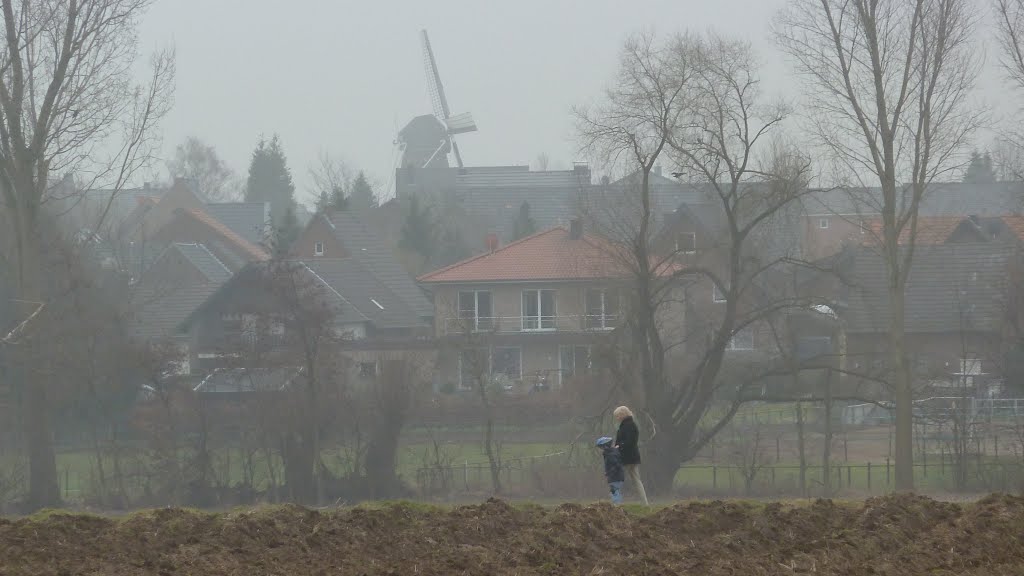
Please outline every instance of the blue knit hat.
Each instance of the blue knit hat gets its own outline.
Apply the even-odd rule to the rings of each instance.
[[[596,440],[595,446],[601,447],[613,443],[613,438],[606,436],[602,436]]]

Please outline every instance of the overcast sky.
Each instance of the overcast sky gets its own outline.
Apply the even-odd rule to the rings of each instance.
[[[190,134],[212,144],[239,174],[245,174],[251,152],[260,134],[280,134],[294,176],[299,200],[307,200],[308,169],[323,149],[366,171],[382,185],[388,184],[395,156],[396,131],[415,115],[430,113],[419,31],[428,30],[452,112],[472,111],[480,131],[458,138],[467,165],[531,164],[541,152],[551,157],[553,169],[579,159],[568,108],[595,99],[615,71],[618,49],[626,36],[647,26],[661,32],[714,29],[748,38],[762,56],[765,92],[793,99],[799,96],[795,79],[769,39],[768,22],[785,0],[443,0],[427,1],[229,0],[159,0],[148,13],[141,28],[142,51],[173,41],[177,51],[177,85],[174,109],[164,125],[165,155]],[[1005,92],[994,70],[992,53],[980,97],[995,101]]]

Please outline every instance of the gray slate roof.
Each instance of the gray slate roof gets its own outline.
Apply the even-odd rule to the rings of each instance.
[[[231,203],[206,203],[206,210],[210,215],[247,240],[259,246],[265,239],[266,226],[269,221],[269,203],[253,202],[235,202]]]
[[[927,189],[921,201],[919,214],[923,216],[994,216],[1021,212],[1024,193],[1024,182],[970,183],[951,182],[947,183],[933,183]],[[874,215],[881,211],[881,193],[879,188],[858,188],[854,187],[823,190],[812,192],[805,201],[807,212],[812,215],[836,214],[843,215]],[[909,190],[905,197],[909,201]]]
[[[193,286],[170,288],[148,287],[137,291],[132,296],[131,308],[133,312],[128,321],[130,334],[135,338],[142,340],[160,338],[173,336],[177,328],[219,288],[220,284],[207,283]]]
[[[351,258],[316,258],[303,263],[331,288],[342,296],[348,304],[372,322],[377,328],[396,328],[419,327],[427,325],[408,304],[371,272],[363,263]]]
[[[523,202],[529,203],[531,215],[538,229],[567,224],[577,213],[581,202],[591,183],[591,172],[585,167],[569,170],[531,171],[528,166],[490,166],[458,168],[432,168],[405,175],[412,178],[409,182],[396,184],[400,199],[415,194],[426,205],[432,206],[440,216],[454,218],[464,232],[470,229],[462,214],[485,232],[495,232],[503,240],[509,238],[513,223]],[[484,247],[484,238],[467,238],[472,249]]]
[[[389,288],[419,318],[431,318],[434,313],[433,306],[423,291],[414,281],[401,265],[387,243],[371,230],[365,219],[353,213],[337,211],[331,214],[329,220],[335,235],[350,254],[385,286]]]
[[[205,276],[208,282],[220,285],[231,277],[231,271],[205,246],[201,244],[174,243],[171,248],[176,250]]]
[[[188,243],[174,243],[167,247],[164,253],[174,250],[198,269],[206,281],[193,285],[178,285],[156,284],[140,281],[131,297],[130,304],[131,316],[129,320],[130,333],[136,338],[143,340],[173,336],[177,328],[222,285],[228,281],[232,275],[229,269],[202,244]]]
[[[909,333],[940,333],[968,331],[992,332],[1000,330],[1007,309],[1008,267],[1015,254],[1014,247],[987,243],[966,243],[916,247],[906,290],[905,330]],[[889,313],[886,270],[883,258],[872,247],[859,247],[853,257],[846,278],[851,285],[845,288],[848,309],[845,315],[849,332],[887,332]]]

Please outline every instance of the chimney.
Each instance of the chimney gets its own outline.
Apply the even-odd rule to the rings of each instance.
[[[653,173],[656,175],[661,176],[662,174],[662,167],[659,165],[657,165],[653,167]]]
[[[144,187],[143,185],[144,190],[149,190],[151,187],[151,182],[147,181],[145,182],[144,183]]]
[[[499,245],[498,235],[495,233],[489,233],[486,237],[486,245],[488,252],[493,252],[497,250]]]
[[[570,239],[577,240],[582,238],[583,233],[583,229],[582,220],[578,218],[575,218],[570,221]]]

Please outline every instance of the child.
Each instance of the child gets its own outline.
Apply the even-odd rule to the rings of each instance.
[[[605,436],[596,440],[596,445],[602,452],[606,479],[608,483],[613,504],[621,504],[622,500],[622,489],[625,477],[620,453],[618,449],[614,447],[612,438]]]

